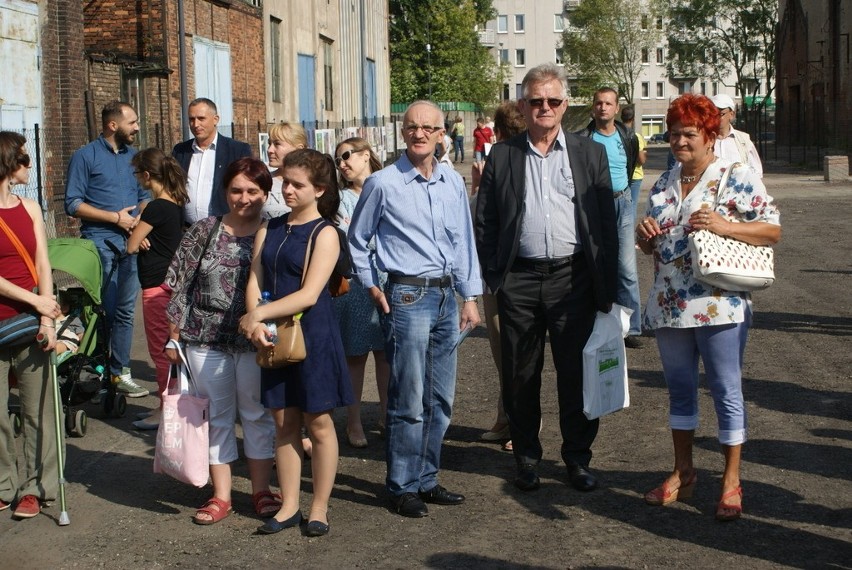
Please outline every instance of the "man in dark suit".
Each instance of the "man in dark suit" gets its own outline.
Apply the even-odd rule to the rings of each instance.
[[[615,211],[607,157],[603,146],[562,130],[560,122],[567,106],[566,78],[562,67],[545,63],[529,71],[522,83],[524,98],[517,103],[526,120],[528,131],[493,147],[484,168],[476,207],[475,228],[478,254],[487,286],[496,293],[501,330],[504,408],[507,413],[518,470],[514,485],[527,491],[539,488],[537,465],[543,456],[539,435],[541,418],[540,393],[545,337],[549,332],[556,371],[562,441],[561,455],[567,467],[570,485],[586,492],[597,487],[596,477],[587,469],[592,456],[591,447],[598,430],[598,420],[589,420],[583,415],[582,374],[582,351],[591,333],[597,311],[609,312],[616,295],[618,248]]]
[[[212,215],[219,216],[229,212],[222,183],[224,173],[230,163],[238,159],[252,155],[250,146],[246,143],[234,140],[218,133],[217,128],[219,118],[216,105],[212,100],[205,98],[197,98],[190,103],[188,109],[190,129],[195,138],[176,144],[171,153],[187,174],[189,200],[185,207],[185,220],[188,225]]]

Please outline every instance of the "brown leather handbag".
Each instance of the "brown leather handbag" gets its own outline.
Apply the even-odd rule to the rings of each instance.
[[[276,320],[278,341],[271,346],[259,348],[256,355],[256,362],[260,367],[272,369],[284,367],[296,363],[304,361],[307,355],[304,336],[301,325],[302,312]],[[303,286],[308,267],[310,262],[313,238],[318,228],[325,224],[318,223],[314,228],[308,238],[300,286]],[[277,272],[277,259],[274,271]]]

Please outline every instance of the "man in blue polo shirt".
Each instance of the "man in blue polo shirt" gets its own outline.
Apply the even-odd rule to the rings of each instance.
[[[636,262],[634,226],[635,210],[629,186],[630,178],[637,163],[639,151],[634,131],[615,119],[620,109],[618,102],[618,94],[613,88],[606,87],[596,90],[593,100],[592,119],[587,128],[577,133],[591,138],[605,147],[608,159],[617,219],[619,246],[616,302],[632,310],[628,335],[625,339],[625,345],[630,348],[640,348],[641,322],[638,277]]]
[[[136,151],[131,146],[139,130],[137,114],[129,104],[114,100],[104,107],[102,113],[102,134],[95,140],[75,152],[69,162],[65,199],[65,213],[81,220],[81,236],[95,242],[103,267],[103,283],[102,298],[111,340],[110,375],[116,389],[129,397],[142,397],[150,393],[132,380],[129,367],[136,297],[139,290],[136,255],[125,255],[116,260],[116,253],[106,244],[110,243],[120,252],[126,252],[126,239],[137,222],[141,207],[151,196],[137,184],[131,160]],[[118,263],[117,268],[107,282],[113,263]]]

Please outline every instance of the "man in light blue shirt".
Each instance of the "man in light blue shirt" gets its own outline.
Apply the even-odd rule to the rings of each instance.
[[[474,328],[480,321],[476,297],[483,292],[464,181],[454,170],[434,159],[435,146],[444,134],[442,110],[430,101],[412,102],[404,116],[402,130],[407,149],[396,163],[368,177],[350,223],[348,236],[355,275],[379,308],[386,340],[386,355],[391,369],[386,425],[387,487],[399,515],[418,518],[429,514],[425,502],[446,505],[462,504],[464,496],[445,490],[437,481],[442,441],[450,422],[455,389],[457,346],[460,332]],[[374,238],[377,269],[388,273],[388,282],[382,290],[375,268],[371,265],[368,244]],[[465,299],[459,317],[456,292]]]
[[[636,261],[634,224],[635,220],[635,207],[630,190],[630,178],[637,163],[639,151],[634,131],[615,119],[620,109],[618,102],[618,94],[613,88],[605,87],[595,91],[593,102],[593,118],[586,129],[578,133],[591,138],[605,147],[608,159],[618,226],[619,248],[618,284],[616,302],[632,310],[628,335],[625,339],[625,345],[630,348],[640,348],[641,322],[638,276]]]
[[[112,380],[117,390],[130,397],[145,397],[149,392],[133,381],[129,368],[136,297],[140,287],[137,275],[136,255],[117,256],[116,252],[125,252],[127,237],[138,221],[141,206],[151,197],[137,182],[131,160],[136,152],[131,146],[139,130],[137,114],[129,104],[117,100],[106,105],[102,112],[102,134],[95,140],[75,152],[69,162],[65,198],[66,214],[81,219],[81,236],[95,243],[101,259],[103,271],[102,299],[110,332],[111,353],[109,367]]]

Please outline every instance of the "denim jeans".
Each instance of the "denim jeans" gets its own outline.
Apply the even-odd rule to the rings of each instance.
[[[630,321],[629,335],[641,335],[641,327],[640,297],[636,260],[635,237],[635,220],[634,207],[629,190],[615,199],[616,218],[619,243],[618,276],[616,295],[616,302],[621,305],[633,310]]]
[[[461,161],[464,161],[464,137],[456,137],[454,140],[454,162],[457,162],[459,159],[459,154],[461,157]]]
[[[455,346],[459,333],[458,307],[452,288],[422,287],[389,283],[386,290],[391,313],[381,317],[386,341],[386,356],[390,366],[391,374],[388,390],[388,403],[386,425],[387,489],[392,496],[432,490],[437,483],[443,437],[449,425],[455,390],[457,353]]]
[[[633,203],[634,221],[634,228],[636,224],[636,220],[642,216],[642,213],[637,211],[637,208],[639,208],[639,199],[641,191],[641,186],[644,179],[635,179],[630,182],[629,186],[631,197]]]
[[[114,375],[122,375],[122,368],[129,368],[131,347],[133,335],[134,315],[136,299],[140,286],[137,274],[137,262],[136,255],[123,255],[118,261],[118,265],[108,282],[110,271],[115,261],[115,254],[105,243],[110,240],[122,253],[126,248],[126,240],[118,237],[83,236],[93,240],[101,258],[103,279],[102,290],[102,301],[106,316],[106,325],[110,333],[110,373]]]
[[[669,389],[670,409],[670,427],[674,430],[695,430],[698,426],[698,406],[699,358],[703,361],[708,385],[713,399],[718,421],[718,438],[721,445],[739,445],[746,441],[746,415],[742,389],[742,361],[752,314],[747,311],[746,320],[741,323],[680,329],[672,328],[660,328],[655,332],[665,377]]]

